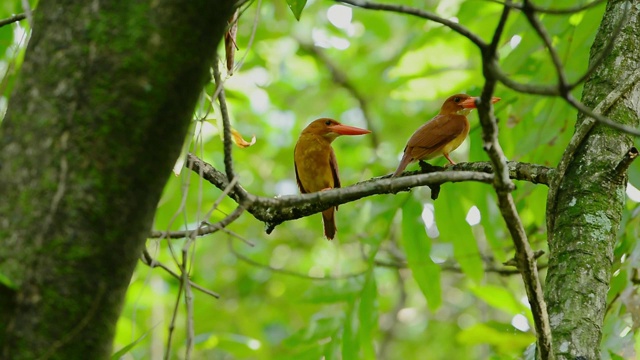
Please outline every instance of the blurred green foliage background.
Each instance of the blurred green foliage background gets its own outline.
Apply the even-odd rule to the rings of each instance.
[[[438,201],[431,201],[428,187],[401,194],[371,197],[341,206],[337,214],[338,236],[332,243],[323,239],[320,214],[282,224],[267,236],[263,225],[247,213],[227,228],[255,245],[251,246],[223,232],[200,238],[188,249],[191,280],[221,295],[218,300],[194,289],[195,359],[517,359],[534,340],[531,315],[519,275],[503,275],[493,270],[514,270],[500,264],[513,256],[512,243],[495,203],[493,188],[482,183],[444,184]],[[359,9],[324,1],[309,1],[297,22],[284,0],[255,1],[240,15],[236,59],[243,64],[224,82],[233,125],[246,138],[256,135],[257,144],[244,149],[234,148],[235,167],[243,187],[255,195],[272,196],[297,193],[293,167],[293,148],[300,131],[313,119],[329,116],[345,124],[371,128],[372,136],[340,138],[334,144],[344,186],[394,171],[408,136],[437,112],[444,98],[459,91],[478,96],[483,83],[479,51],[472,43],[446,27],[405,15]],[[499,86],[495,94],[503,99],[494,107],[499,120],[501,145],[510,160],[556,166],[572,134],[577,113],[559,99],[519,94]],[[156,359],[164,356],[180,283],[163,271],[140,263],[134,275],[118,325],[114,351],[129,345],[123,359]],[[612,283],[602,345],[604,358],[626,357],[640,341],[633,318],[640,314],[635,292],[640,191],[640,170],[636,164],[630,171],[629,200],[616,252],[616,270]],[[227,199],[211,211],[221,192],[186,169],[169,179],[155,217],[154,230],[179,230],[193,228],[202,221],[216,222],[235,209],[235,203]],[[509,19],[499,52],[501,66],[515,80],[534,84],[554,82],[555,72],[543,44],[517,10]],[[587,68],[590,48],[604,9],[604,4],[570,16],[541,15],[566,68],[569,79],[577,79]],[[426,10],[461,23],[489,42],[503,6],[486,0],[410,1],[394,2]],[[214,85],[209,83],[194,114],[193,135],[184,147],[220,170],[224,170],[219,110],[210,106]],[[0,28],[1,113],[6,112],[7,102],[20,67],[29,28],[26,20]],[[546,250],[545,209],[547,187],[519,181],[514,197],[534,250]],[[452,156],[457,162],[486,161],[476,114],[472,112],[470,137]],[[185,241],[148,239],[149,252],[176,271]],[[187,319],[182,297],[177,309],[170,358],[184,357]],[[20,0],[0,4],[1,19],[23,11]],[[579,5],[585,1],[535,1],[538,6],[559,8]],[[538,261],[544,270],[546,255]],[[443,166],[444,158],[431,162]],[[573,93],[580,99],[581,87]]]

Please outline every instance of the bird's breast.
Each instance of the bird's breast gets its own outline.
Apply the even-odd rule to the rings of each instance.
[[[296,146],[294,154],[294,159],[296,166],[299,179],[305,189],[309,192],[314,192],[334,187],[334,182],[330,162],[330,155],[332,150],[329,144],[319,139],[309,136],[300,139]]]
[[[469,132],[469,125],[468,121],[466,121],[466,125],[462,132],[455,138],[450,142],[443,147],[442,152],[442,153],[447,154],[458,148],[464,141],[466,138]]]

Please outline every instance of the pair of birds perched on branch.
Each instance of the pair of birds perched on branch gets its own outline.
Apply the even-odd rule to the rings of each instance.
[[[337,162],[335,154],[331,146],[331,142],[341,135],[363,135],[371,132],[368,130],[341,124],[335,120],[326,118],[321,118],[310,123],[302,132],[296,144],[294,152],[294,160],[297,184],[301,193],[311,193],[341,187]],[[411,162],[431,159],[443,155],[452,164],[456,164],[449,158],[449,153],[458,148],[467,136],[470,128],[467,116],[472,109],[476,108],[476,102],[479,98],[463,94],[457,94],[447,98],[436,116],[416,130],[409,140],[404,150],[404,154],[393,176],[399,176]],[[330,240],[334,238],[336,232],[335,213],[337,206],[326,209],[322,213],[325,237]],[[493,97],[491,103],[496,103],[501,98]]]

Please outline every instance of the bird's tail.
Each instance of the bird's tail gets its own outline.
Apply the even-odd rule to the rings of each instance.
[[[324,234],[327,239],[331,240],[334,238],[337,231],[334,214],[335,210],[334,207],[332,207],[323,211],[322,214],[324,229]]]
[[[411,155],[405,150],[405,151],[398,167],[392,176],[392,177],[396,177],[402,173],[405,169],[411,162],[413,159]]]

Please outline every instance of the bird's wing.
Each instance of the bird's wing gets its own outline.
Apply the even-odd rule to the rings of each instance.
[[[411,154],[414,159],[420,159],[440,149],[463,133],[465,126],[464,116],[460,115],[438,115],[418,129],[409,140],[407,144],[406,151],[411,151]]]
[[[303,186],[298,173],[296,157],[296,152],[298,144],[296,142],[296,146],[294,149],[294,162],[295,174],[298,187],[301,193],[308,193],[308,192]]]
[[[330,166],[334,182],[334,188],[340,188],[341,186],[339,176],[339,172],[338,168],[337,159],[335,153],[331,147],[329,147],[330,151],[330,160],[329,158]],[[334,207],[337,211],[338,207],[338,206]]]
[[[295,173],[296,177],[297,184],[299,189],[301,193],[308,193],[304,188],[302,184],[299,176],[297,167],[297,163],[294,162]]]
[[[334,182],[334,188],[340,188],[341,186],[339,177],[339,173],[336,155],[332,148],[330,148],[330,167],[331,169]]]

